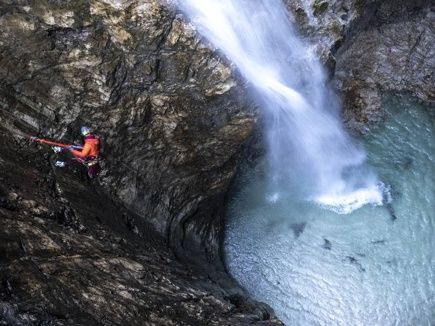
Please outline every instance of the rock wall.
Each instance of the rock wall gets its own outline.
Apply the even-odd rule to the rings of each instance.
[[[102,182],[112,195],[153,225],[157,232],[165,236],[173,249],[186,258],[206,254],[203,259],[208,262],[220,264],[220,259],[216,256],[219,238],[224,193],[235,172],[237,155],[243,143],[249,136],[256,117],[244,94],[243,86],[235,79],[231,66],[204,44],[176,11],[172,3],[152,0],[120,1],[101,0],[83,1],[48,1],[3,1],[0,5],[0,50],[0,100],[2,120],[34,133],[57,138],[76,139],[79,126],[83,124],[92,126],[103,138],[105,172],[102,177]],[[184,255],[184,248],[188,248],[189,255]]]
[[[407,92],[429,105],[434,105],[435,65],[434,7],[430,2],[422,0],[409,2],[405,0],[395,1],[361,1],[357,0],[349,1],[336,0],[332,1],[317,0],[312,2],[304,0],[286,0],[286,4],[292,12],[301,32],[313,46],[330,71],[334,86],[341,94],[344,102],[344,119],[350,129],[366,133],[370,126],[383,120],[382,106],[382,94],[388,92]]]
[[[1,258],[0,322],[12,325],[48,324],[59,325],[144,325],[241,324],[254,323],[279,324],[268,307],[250,300],[225,273],[219,254],[224,194],[236,168],[237,157],[255,122],[256,115],[252,106],[246,99],[243,85],[235,79],[231,66],[201,41],[170,3],[162,1],[47,1],[2,1],[0,6],[0,159],[2,184],[0,188]],[[82,179],[83,171],[52,171],[53,159],[43,147],[32,147],[20,136],[24,133],[61,139],[69,142],[79,140],[78,130],[82,124],[92,126],[103,139],[103,171],[98,185]],[[195,268],[179,263],[180,259],[194,263]]]
[[[1,177],[5,186],[1,188],[0,208],[2,244],[0,266],[0,323],[19,325],[50,323],[57,325],[230,324],[264,323],[279,324],[268,307],[248,299],[240,288],[226,275],[219,254],[225,192],[236,170],[237,158],[255,123],[256,112],[245,96],[244,85],[237,80],[231,66],[203,42],[170,2],[150,0],[32,1],[4,0],[0,4],[0,121],[2,142],[0,146]],[[51,172],[49,160],[37,161],[39,156],[48,157],[43,148],[30,150],[27,142],[17,141],[22,133],[55,138],[70,142],[79,140],[78,130],[81,125],[90,125],[103,139],[103,170],[98,186],[87,185],[70,173]],[[179,263],[180,259],[195,264],[194,270]]]
[[[364,132],[369,130],[370,125],[382,121],[384,114],[380,109],[382,104],[382,94],[389,92],[409,93],[419,100],[431,105],[435,105],[435,49],[433,45],[435,41],[435,12],[431,10],[429,6],[420,8],[417,2],[403,7],[400,3],[382,4],[369,22],[367,27],[343,45],[337,54],[337,64],[334,81],[335,85],[342,92],[346,110],[344,116],[345,120],[351,128]]]
[[[54,157],[50,149],[35,144],[31,145],[20,137],[13,137],[0,124],[0,325],[17,326],[44,325],[121,325],[240,325],[255,324],[282,325],[273,316],[269,307],[247,299],[242,290],[224,274],[199,272],[185,264],[180,263],[168,249],[166,241],[147,225],[141,217],[112,202],[103,189],[94,183],[83,180],[84,171],[72,169],[63,171],[52,168]]]

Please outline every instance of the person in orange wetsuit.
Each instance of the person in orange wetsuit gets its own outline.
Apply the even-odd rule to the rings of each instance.
[[[69,150],[74,157],[73,160],[81,163],[87,167],[89,177],[93,178],[97,176],[101,169],[99,165],[100,147],[100,141],[99,137],[91,133],[91,129],[87,127],[81,127],[81,133],[84,138],[84,144],[81,150],[76,149],[72,146]],[[65,167],[67,164],[67,162],[62,161],[58,161],[54,164],[58,167]],[[54,148],[55,152],[59,151]]]

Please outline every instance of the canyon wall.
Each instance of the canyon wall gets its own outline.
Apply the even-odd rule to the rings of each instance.
[[[225,197],[244,148],[262,143],[249,140],[257,135],[259,114],[248,95],[247,87],[230,63],[197,34],[172,1],[142,0],[39,1],[5,0],[0,3],[0,120],[2,138],[0,156],[2,186],[0,190],[1,242],[1,262],[0,321],[7,324],[30,325],[39,322],[56,325],[102,324],[106,325],[179,324],[212,323],[216,324],[279,323],[267,306],[251,301],[226,274],[220,255]],[[326,64],[333,84],[342,96],[344,104],[344,119],[351,128],[364,132],[370,124],[382,120],[381,102],[383,93],[390,91],[409,92],[429,105],[434,103],[434,11],[425,1],[315,1],[285,0],[301,33]],[[53,170],[50,152],[24,140],[22,133],[72,141],[78,141],[80,125],[90,125],[103,139],[103,171],[97,183],[80,179],[81,172]]]

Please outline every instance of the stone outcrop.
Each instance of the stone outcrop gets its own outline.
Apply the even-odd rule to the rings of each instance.
[[[346,38],[355,33],[367,20],[375,9],[376,0],[363,1],[353,0],[349,1],[341,0],[328,1],[322,0],[309,1],[305,0],[285,0],[285,4],[291,13],[296,25],[300,32],[314,48],[314,50],[331,71],[331,75],[335,68],[335,54],[338,48],[342,45]]]
[[[3,1],[1,5],[0,60],[0,100],[2,120],[34,132],[38,130],[45,136],[75,139],[80,125],[85,124],[95,128],[104,140],[105,170],[101,180],[112,195],[153,225],[157,232],[165,236],[172,247],[181,256],[190,257],[194,249],[207,262],[220,264],[217,254],[218,236],[215,232],[221,225],[224,193],[235,171],[236,159],[242,143],[248,138],[256,118],[244,94],[243,87],[234,77],[231,67],[200,41],[194,30],[184,22],[171,3],[160,1],[94,1],[18,1]],[[189,255],[183,255],[185,246],[189,248]]]
[[[428,8],[420,9],[413,12],[397,12],[406,16],[404,20],[402,16],[392,17],[383,13],[394,13],[394,9],[401,8],[396,4],[381,5],[379,11],[369,23],[369,27],[354,36],[337,54],[337,66],[334,81],[336,86],[343,94],[343,98],[346,110],[344,117],[350,127],[365,132],[371,124],[379,122],[383,119],[383,113],[380,109],[382,105],[382,94],[389,92],[408,93],[420,100],[430,105],[435,105],[435,49],[433,45],[435,41],[435,13]]]
[[[287,0],[287,5],[293,13],[301,33],[312,43],[319,55],[329,68],[334,86],[341,93],[344,103],[344,119],[351,130],[368,131],[369,126],[382,120],[382,94],[389,92],[406,92],[430,105],[434,105],[434,91],[435,51],[433,45],[435,41],[434,26],[434,9],[429,2],[421,0],[411,2],[403,0],[399,1],[355,1],[327,1],[317,0],[310,3],[302,0]]]

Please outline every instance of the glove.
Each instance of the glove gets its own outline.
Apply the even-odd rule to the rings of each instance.
[[[62,152],[63,149],[61,147],[57,146],[53,146],[52,148],[55,153],[59,153]]]
[[[30,139],[30,141],[35,142],[39,139],[38,138],[33,136],[31,136]]]

